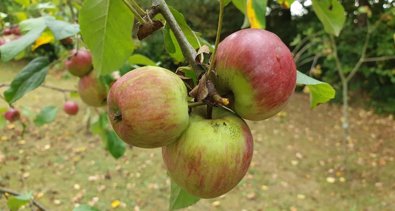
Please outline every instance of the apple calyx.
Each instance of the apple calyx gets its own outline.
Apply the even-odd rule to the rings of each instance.
[[[197,102],[198,101],[203,101],[207,104],[213,105],[216,106],[220,105],[221,106],[227,106],[230,102],[231,101],[227,98],[222,97],[217,91],[213,82],[208,77],[205,73],[199,81],[199,84],[192,89],[189,93],[190,96],[195,98]]]

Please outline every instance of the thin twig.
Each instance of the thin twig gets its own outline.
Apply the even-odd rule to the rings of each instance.
[[[133,6],[128,0],[123,0],[123,1],[125,4],[136,17],[140,23],[141,24],[147,23],[146,22],[146,21]]]
[[[381,57],[377,57],[365,58],[364,57],[363,62],[375,62],[382,61],[391,60],[395,59],[395,56],[383,56]]]
[[[21,194],[17,192],[6,188],[0,187],[0,192],[1,194],[5,194],[6,193],[14,196],[18,196],[21,195]],[[40,211],[46,211],[47,209],[42,205],[38,202],[36,200],[32,199],[31,201],[33,205],[37,207]]]
[[[135,0],[129,0],[129,1],[135,9],[140,15],[144,16],[146,13]]]
[[[77,90],[67,89],[65,89],[61,88],[48,85],[42,84],[41,87],[48,89],[55,90],[53,91],[58,91],[63,93],[72,92],[77,92]],[[4,83],[2,84],[0,84],[0,88],[5,87],[9,87],[10,85],[11,84]]]

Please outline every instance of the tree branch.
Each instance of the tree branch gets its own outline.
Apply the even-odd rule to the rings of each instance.
[[[364,60],[366,56],[366,53],[370,38],[371,30],[370,31],[369,28],[367,30],[365,39],[364,44],[362,48],[360,57],[358,61],[352,70],[348,75],[346,78],[347,81],[350,81],[359,69],[361,65],[362,65]]]
[[[395,56],[383,56],[381,57],[377,57],[365,58],[364,57],[363,62],[375,62],[382,61],[391,60],[395,59]]]
[[[183,54],[188,62],[192,67],[197,74],[198,72],[198,75],[203,72],[203,69],[199,66],[195,60],[196,56],[196,52],[195,50],[188,41],[174,17],[165,1],[163,0],[153,0],[153,4],[158,7],[161,13],[169,25],[175,36],[179,44]]]
[[[21,194],[17,192],[6,188],[0,187],[0,192],[1,194],[5,194],[6,193],[14,196],[18,196],[21,195]],[[31,203],[35,206],[41,211],[46,211],[47,209],[42,205],[38,202],[32,198]]]
[[[338,71],[340,77],[342,81],[346,81],[346,78],[343,72],[340,60],[338,56],[336,43],[334,38],[333,35],[330,35],[330,42],[332,46],[333,54],[335,59],[336,67]]]
[[[48,85],[42,84],[40,87],[53,90],[56,91],[65,93],[68,92],[77,92],[77,90],[67,89],[60,88]],[[0,83],[0,88],[5,87],[9,87],[10,85],[11,84],[3,83],[1,85]]]

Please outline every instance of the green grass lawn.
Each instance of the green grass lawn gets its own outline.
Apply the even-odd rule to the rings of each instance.
[[[254,210],[269,211],[286,210],[295,211],[316,210],[331,211],[372,211],[395,210],[395,122],[391,116],[379,116],[370,111],[357,108],[351,110],[351,139],[346,148],[342,140],[342,132],[340,122],[341,108],[337,105],[321,105],[315,110],[310,109],[308,96],[304,94],[295,94],[284,111],[272,118],[261,122],[248,122],[254,135],[254,157],[247,175],[237,187],[225,195],[215,199],[201,201],[186,210],[197,210],[250,211]],[[100,139],[89,133],[85,124],[88,114],[94,115],[96,111],[88,108],[77,99],[81,108],[77,116],[69,117],[61,110],[64,99],[63,94],[42,87],[32,92],[16,103],[16,107],[35,113],[48,104],[60,107],[56,121],[38,128],[31,122],[22,138],[21,134],[22,128],[20,124],[7,124],[5,128],[0,130],[0,186],[22,192],[32,192],[38,201],[45,205],[49,210],[62,211],[72,210],[77,204],[91,204],[103,211],[108,210],[167,210],[169,194],[169,182],[161,157],[161,149],[128,149],[124,157],[116,161],[106,152]],[[50,73],[46,81],[46,85],[76,89],[77,78],[62,79],[62,72]],[[0,63],[0,83],[9,83],[22,64],[5,65]],[[0,210],[6,210],[6,200],[0,198]],[[111,204],[117,200],[121,201],[120,206],[113,208]],[[0,108],[6,108],[7,104],[0,100]]]

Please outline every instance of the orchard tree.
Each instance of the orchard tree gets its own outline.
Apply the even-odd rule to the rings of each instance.
[[[99,111],[95,122],[90,122],[92,131],[103,139],[110,154],[117,159],[124,154],[127,145],[146,148],[162,147],[163,160],[171,180],[170,210],[191,206],[201,198],[214,198],[226,193],[235,187],[242,179],[248,170],[253,155],[253,137],[245,120],[261,121],[273,116],[283,109],[298,84],[308,86],[311,94],[311,108],[334,98],[335,91],[329,84],[318,81],[297,71],[292,53],[276,34],[265,30],[266,0],[218,0],[219,12],[215,43],[211,44],[189,26],[183,14],[167,4],[164,0],[153,0],[150,8],[136,0],[86,0],[77,11],[69,1],[58,2],[69,6],[71,18],[60,20],[55,16],[41,11],[38,16],[19,22],[21,36],[0,46],[1,58],[3,62],[11,61],[29,48],[37,49],[42,48],[53,53],[40,53],[19,72],[10,84],[5,84],[4,99],[10,106],[10,110],[4,114],[8,121],[18,121],[19,113],[12,105],[27,93],[40,86],[67,94],[75,91],[47,86],[43,83],[48,72],[55,65],[65,63],[65,67],[72,75],[79,77],[78,92],[83,102]],[[155,33],[162,33],[165,47],[170,57],[178,64],[186,64],[172,70],[157,66],[161,63],[134,52],[138,42]],[[223,23],[224,9],[229,4],[234,4],[245,16],[245,22],[240,30],[232,33],[222,41],[220,37]],[[333,6],[316,0],[312,2],[319,19],[336,34],[342,27],[338,20],[343,20],[345,14],[332,12]],[[45,107],[34,121],[38,126],[50,122],[56,117],[57,107]],[[17,196],[8,199],[19,202],[9,206],[20,207],[30,202],[40,210],[46,210],[29,196],[25,196],[6,189],[1,190]],[[78,105],[66,98],[63,111],[72,116],[78,112]],[[278,4],[288,7],[294,0],[278,0]],[[88,206],[83,205],[74,210],[96,210]],[[62,46],[65,53],[58,56],[59,50],[53,45]],[[337,1],[333,1],[336,10],[343,8]],[[9,36],[8,26],[2,35]],[[78,24],[74,23],[78,13]]]

